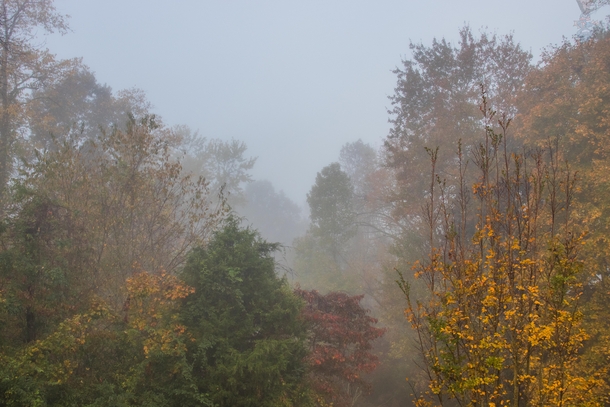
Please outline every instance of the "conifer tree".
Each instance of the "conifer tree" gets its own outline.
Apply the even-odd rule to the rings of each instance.
[[[305,330],[299,319],[301,302],[291,291],[286,282],[275,274],[272,253],[278,246],[263,241],[256,232],[248,229],[240,229],[238,220],[231,216],[206,247],[196,248],[191,254],[181,276],[195,291],[185,299],[180,313],[182,320],[194,339],[189,348],[199,391],[207,395],[214,404],[221,407],[237,406],[277,406],[306,405],[309,395],[305,382]]]

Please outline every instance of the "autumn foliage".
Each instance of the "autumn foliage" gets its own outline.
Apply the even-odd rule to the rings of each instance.
[[[245,143],[200,140],[186,128],[166,128],[137,90],[115,94],[78,61],[57,61],[45,50],[28,43],[37,30],[68,29],[50,0],[4,0],[0,13],[0,41],[0,198],[0,406],[292,407],[405,406],[410,385],[415,406],[609,407],[610,403],[610,34],[602,30],[585,42],[568,43],[544,52],[540,66],[531,65],[531,56],[508,36],[474,35],[468,27],[461,29],[457,48],[444,40],[410,46],[413,58],[394,71],[398,80],[390,111],[392,127],[381,154],[361,141],[344,146],[339,162],[322,168],[307,198],[312,224],[306,235],[295,241],[294,273],[282,276],[275,254],[281,244],[266,241],[227,206],[242,203],[255,159],[245,159]],[[284,225],[300,223],[298,208],[264,182],[259,185],[259,211]],[[371,381],[385,394],[368,395]]]
[[[306,304],[301,313],[301,317],[307,324],[309,328],[308,342],[310,351],[306,359],[309,365],[314,389],[320,396],[319,401],[320,405],[351,406],[367,388],[367,384],[361,375],[372,372],[377,366],[379,360],[371,351],[373,341],[384,334],[384,329],[373,327],[377,320],[369,316],[367,310],[360,305],[363,296],[350,296],[344,293],[334,292],[324,295],[316,291],[308,291],[297,288],[294,292],[305,300]]]
[[[429,257],[413,266],[417,277],[423,279],[427,294],[416,297],[403,277],[400,283],[408,301],[406,313],[418,335],[418,346],[425,364],[429,385],[417,401],[421,406],[433,401],[445,406],[453,400],[462,405],[551,405],[555,406],[596,405],[601,399],[596,391],[602,384],[597,375],[585,375],[577,369],[578,356],[588,336],[582,326],[582,308],[579,300],[582,293],[583,263],[580,254],[584,236],[572,220],[571,213],[576,179],[573,171],[552,143],[545,148],[522,153],[511,152],[507,147],[509,121],[505,118],[496,119],[494,112],[488,108],[483,91],[481,110],[487,123],[481,143],[466,156],[458,143],[456,161],[459,171],[458,190],[451,194],[435,169],[437,150],[428,150],[431,163],[431,184],[424,215],[429,225]],[[466,171],[474,171],[472,185],[466,185]],[[492,128],[496,120],[501,129],[500,134]]]

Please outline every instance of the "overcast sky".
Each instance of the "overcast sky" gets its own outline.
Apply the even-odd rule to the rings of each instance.
[[[238,139],[246,142],[250,155],[259,157],[253,173],[255,178],[269,180],[299,204],[303,204],[317,172],[337,158],[342,144],[360,139],[378,147],[388,132],[388,96],[394,93],[395,75],[391,72],[409,53],[409,41],[430,43],[434,37],[456,41],[459,29],[468,23],[475,32],[483,28],[501,34],[513,32],[517,41],[537,57],[543,47],[558,43],[575,33],[574,21],[581,15],[576,0],[430,0],[426,1],[344,0],[216,0],[55,0],[59,13],[70,15],[71,33],[64,36],[51,36],[46,45],[61,58],[80,57],[95,73],[99,81],[117,90],[136,87],[145,91],[155,110],[168,125],[185,124],[209,138]]]

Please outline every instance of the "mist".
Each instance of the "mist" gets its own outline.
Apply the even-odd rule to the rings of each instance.
[[[608,406],[610,393],[608,291],[609,216],[610,4],[607,0],[518,1],[352,2],[206,2],[186,0],[173,4],[142,1],[2,0],[0,48],[0,320],[5,328],[0,335],[0,405],[225,406],[378,406],[573,405]]]
[[[101,83],[116,89],[138,88],[144,90],[149,100],[168,125],[187,125],[205,137],[245,141],[251,155],[260,158],[253,170],[254,178],[269,180],[299,205],[305,206],[305,196],[320,169],[334,161],[343,145],[360,139],[378,148],[389,130],[387,110],[395,85],[393,69],[401,64],[401,59],[410,56],[409,42],[429,44],[435,38],[457,43],[459,29],[467,24],[476,32],[482,29],[500,34],[514,33],[516,40],[538,58],[543,48],[571,37],[575,32],[574,21],[578,20],[580,11],[575,1],[512,2],[508,8],[503,2],[384,2],[372,6],[364,2],[338,2],[331,5],[321,2],[293,5],[271,1],[254,4],[245,2],[219,3],[183,1],[178,4],[153,4],[141,1],[96,3],[64,0],[56,2],[58,11],[70,15],[71,34],[46,37],[47,46],[61,58],[82,57]]]

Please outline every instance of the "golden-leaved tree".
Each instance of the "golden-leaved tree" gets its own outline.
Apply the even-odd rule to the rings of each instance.
[[[610,197],[610,146],[608,142],[610,135],[610,38],[609,32],[600,32],[588,41],[579,43],[566,43],[544,54],[544,63],[528,77],[519,102],[520,114],[517,118],[517,135],[526,145],[535,147],[546,143],[549,137],[555,139],[578,174],[580,180],[574,196],[574,214],[585,227],[588,234],[587,243],[582,247],[587,263],[587,273],[585,277],[586,324],[591,337],[586,346],[583,368],[592,372],[603,370],[610,361],[610,318],[607,304],[610,297]],[[605,380],[610,385],[610,378],[606,373]]]
[[[404,277],[399,281],[408,301],[406,314],[417,334],[417,343],[423,359],[428,383],[417,399],[418,405],[454,405],[470,406],[531,405],[550,406],[601,405],[604,397],[600,375],[586,374],[577,369],[579,354],[587,337],[583,326],[581,305],[583,263],[580,254],[584,238],[572,216],[576,179],[561,150],[551,143],[544,148],[519,153],[510,151],[506,131],[510,122],[504,117],[497,120],[487,105],[483,91],[482,111],[486,122],[485,137],[471,150],[463,152],[459,142],[454,163],[457,180],[446,184],[437,171],[439,149],[427,149],[431,164],[429,187],[422,217],[428,229],[428,256],[414,265],[415,274],[423,283],[426,293],[414,292]]]

